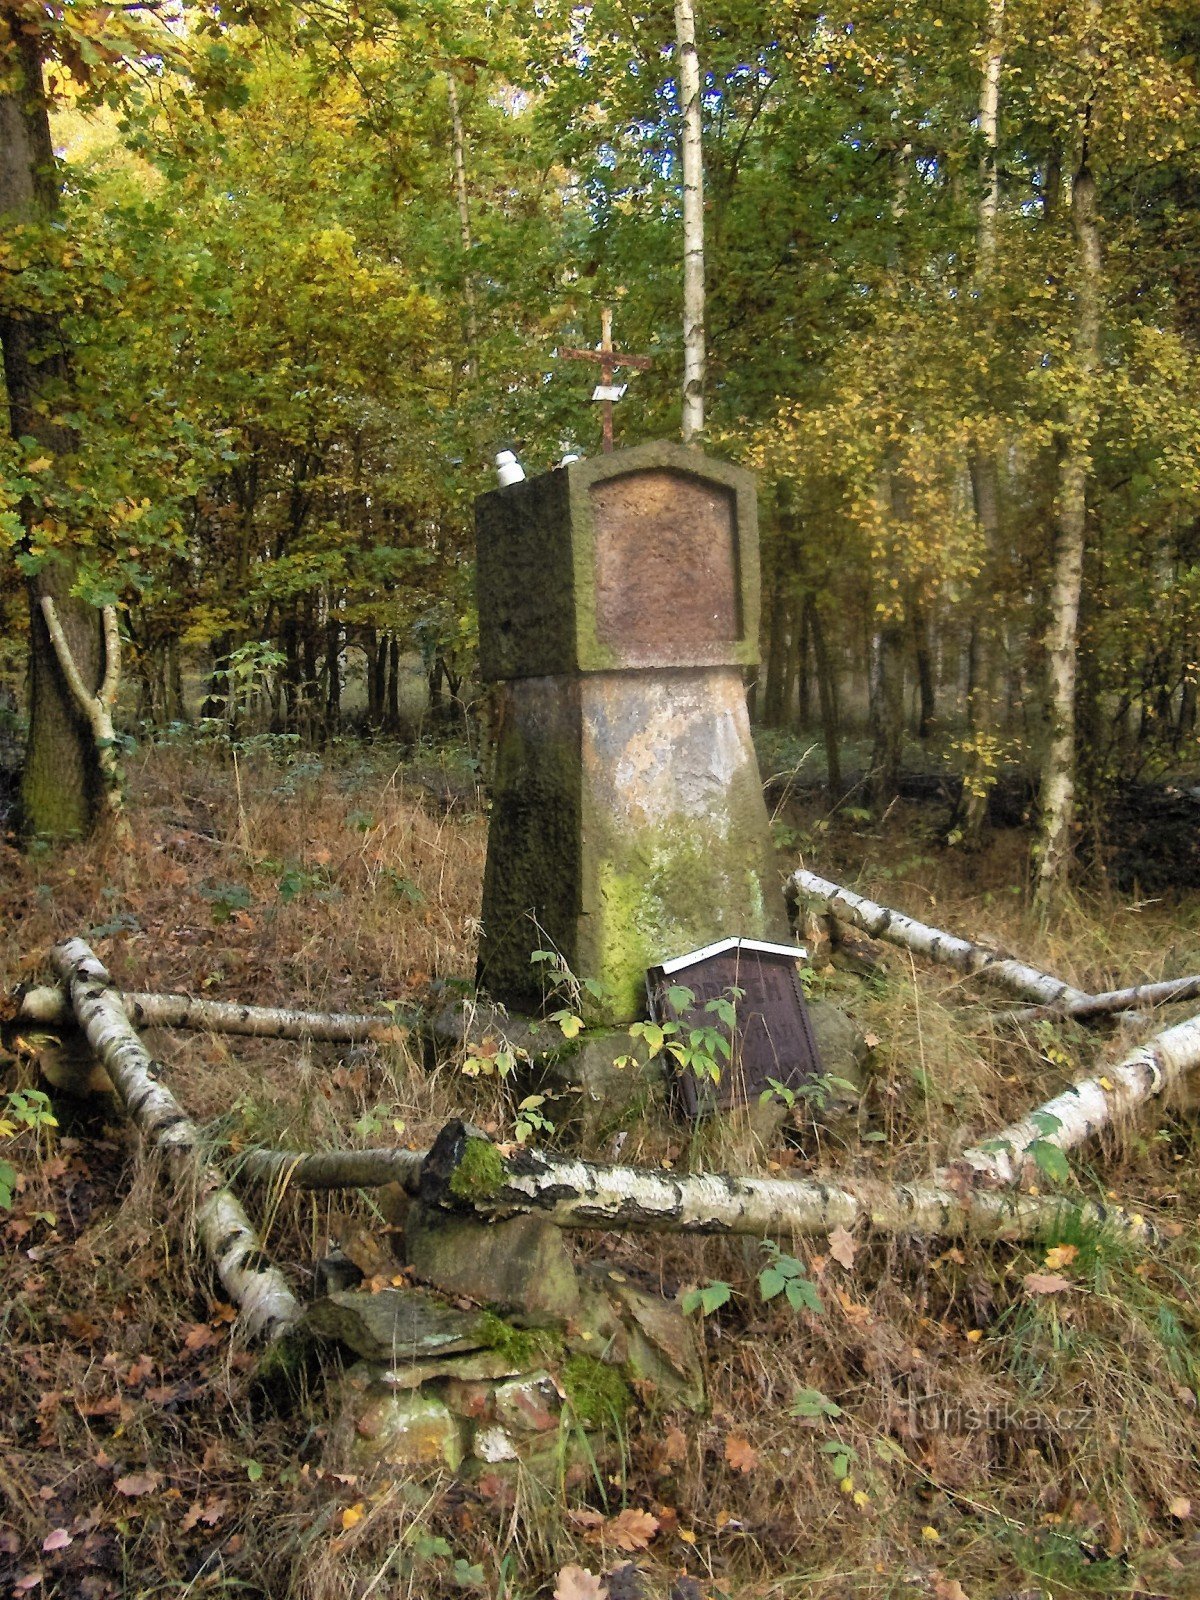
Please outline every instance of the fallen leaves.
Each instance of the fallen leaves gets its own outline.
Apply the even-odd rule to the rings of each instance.
[[[605,1534],[621,1551],[632,1552],[647,1548],[659,1528],[659,1520],[648,1512],[627,1508],[606,1525]]]
[[[118,1493],[126,1497],[137,1498],[153,1492],[158,1486],[161,1480],[160,1474],[151,1470],[129,1474],[117,1479],[114,1486]]]
[[[1033,1295],[1049,1295],[1071,1290],[1074,1286],[1072,1282],[1060,1274],[1031,1272],[1024,1275],[1023,1281],[1026,1291]]]
[[[1070,1244],[1051,1247],[1047,1251],[1044,1263],[1046,1270],[1050,1272],[1056,1272],[1072,1264],[1078,1256],[1078,1246]]]
[[[737,1471],[747,1475],[759,1465],[759,1455],[745,1438],[738,1435],[729,1435],[725,1441],[724,1454],[726,1462]]]
[[[573,1511],[569,1514],[571,1522],[585,1530],[585,1538],[595,1541],[610,1543],[622,1551],[633,1552],[647,1548],[660,1526],[659,1519],[648,1512],[629,1507],[610,1520],[600,1513],[588,1510]]]
[[[608,1590],[603,1580],[588,1569],[573,1565],[566,1565],[559,1571],[554,1592],[554,1600],[606,1600]]]
[[[851,1233],[842,1226],[838,1226],[829,1233],[828,1240],[828,1254],[847,1271],[852,1270],[858,1247]]]
[[[42,1551],[48,1553],[64,1549],[73,1542],[73,1537],[65,1527],[60,1527],[51,1531],[49,1535],[43,1540]]]

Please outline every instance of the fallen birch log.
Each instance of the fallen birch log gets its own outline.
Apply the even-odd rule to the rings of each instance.
[[[930,1180],[898,1185],[852,1180],[840,1183],[685,1173],[597,1164],[529,1149],[504,1154],[489,1140],[456,1121],[446,1124],[424,1162],[419,1190],[422,1203],[486,1221],[529,1210],[564,1229],[599,1229],[763,1236],[817,1233],[863,1225],[880,1232],[960,1236],[969,1232],[1000,1239],[1024,1239],[1051,1233],[1066,1216],[1144,1236],[1150,1230],[1144,1220],[1120,1209],[979,1186],[971,1173],[947,1167]]]
[[[1103,1072],[1079,1080],[1019,1120],[964,1153],[958,1162],[967,1164],[979,1177],[1007,1184],[1019,1182],[1026,1159],[1035,1154],[1034,1146],[1046,1143],[1064,1152],[1081,1144],[1200,1065],[1200,1014],[1163,1031]]]
[[[196,1232],[231,1300],[239,1306],[247,1331],[270,1342],[286,1332],[302,1313],[280,1270],[267,1263],[257,1234],[221,1172],[200,1154],[201,1132],[158,1079],[156,1066],[132,1027],[107,972],[84,941],[76,939],[55,947],[51,957],[79,1024],[125,1108],[144,1136],[163,1153],[178,1184],[193,1179],[199,1196],[194,1217]]]
[[[403,1026],[380,1016],[314,1012],[197,998],[180,993],[116,992],[127,1018],[137,1026],[200,1030],[246,1036],[348,1043],[402,1041],[409,1031]],[[26,991],[17,1004],[13,1021],[53,1026],[72,1022],[71,1004],[61,987],[50,985]]]
[[[1005,1020],[1020,1023],[1069,1018],[1081,1020],[1149,1007],[1185,1002],[1200,996],[1200,975],[1196,975],[1088,995],[1079,1000],[1053,1005],[1040,1005],[1007,1014]]]
[[[792,898],[801,905],[840,918],[876,938],[887,941],[1010,992],[1016,996],[1043,1005],[1069,1005],[1089,1001],[1093,997],[1021,961],[1000,955],[982,946],[920,922],[896,910],[877,904],[846,888],[800,868],[793,873],[786,886]]]
[[[242,1152],[238,1173],[254,1182],[306,1189],[372,1188],[395,1183],[444,1210],[467,1211],[485,1221],[520,1211],[535,1211],[563,1229],[657,1231],[728,1234],[814,1233],[864,1223],[881,1232],[920,1232],[956,1237],[969,1231],[1004,1239],[1021,1239],[1051,1232],[1067,1216],[1141,1235],[1149,1226],[1119,1209],[973,1187],[973,1174],[958,1172],[946,1180],[900,1185],[850,1181],[846,1183],[692,1174],[600,1164],[524,1149],[506,1158],[491,1141],[455,1122],[447,1125],[431,1153],[385,1149],[315,1153],[256,1150]]]
[[[377,1187],[397,1183],[414,1195],[419,1189],[421,1171],[427,1152],[402,1149],[334,1150],[309,1153],[252,1148],[238,1153],[235,1175],[256,1184],[272,1186],[282,1191],[290,1187],[313,1190]]]

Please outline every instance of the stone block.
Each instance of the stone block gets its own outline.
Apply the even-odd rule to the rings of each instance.
[[[423,1393],[380,1390],[372,1386],[356,1413],[354,1424],[355,1439],[352,1454],[363,1463],[382,1463],[398,1469],[419,1469],[444,1468],[457,1472],[464,1458],[464,1426],[440,1399]]]
[[[588,459],[481,496],[476,505],[481,670],[485,679],[497,680],[650,667],[745,666],[757,662],[759,571],[755,487],[750,472],[671,442],[649,442],[633,448]]]
[[[311,1303],[305,1315],[305,1326],[320,1338],[339,1341],[364,1359],[394,1366],[429,1360],[458,1352],[482,1349],[489,1344],[487,1320],[482,1313],[458,1311],[425,1291],[406,1287],[385,1289],[378,1292],[342,1291]]]
[[[418,1202],[410,1208],[406,1229],[406,1248],[411,1269],[421,1278],[452,1295],[462,1295],[506,1311],[519,1313],[525,1323],[551,1323],[568,1319],[579,1306],[579,1292],[572,1258],[562,1230],[532,1214],[488,1223],[427,1209]]]
[[[625,1023],[645,1014],[645,968],[722,937],[783,938],[786,920],[739,668],[522,679],[502,686],[478,971],[480,989],[511,1008],[535,1011],[542,1002],[542,971],[530,962],[533,951],[551,943],[578,978],[596,978],[606,986],[606,998],[587,1002],[590,1021]]]
[[[493,1395],[497,1422],[513,1434],[543,1433],[558,1427],[562,1402],[558,1387],[548,1372],[541,1371],[511,1380],[498,1386]]]

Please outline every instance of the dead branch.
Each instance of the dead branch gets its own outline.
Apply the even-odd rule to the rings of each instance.
[[[407,1029],[382,1016],[311,1012],[197,998],[179,993],[120,992],[119,999],[129,1020],[139,1026],[192,1029],[248,1036],[348,1043],[366,1042],[397,1043],[407,1037]],[[72,1022],[70,1003],[59,986],[50,985],[26,991],[16,1008],[14,1021],[55,1026]]]
[[[51,959],[70,998],[75,1016],[125,1108],[144,1136],[162,1152],[177,1184],[194,1183],[199,1197],[194,1216],[195,1229],[229,1297],[239,1306],[248,1332],[270,1342],[280,1336],[298,1319],[302,1311],[280,1271],[266,1262],[261,1242],[221,1171],[201,1154],[202,1133],[158,1079],[157,1067],[131,1026],[107,972],[84,941],[76,939],[54,947]]]
[[[836,916],[876,938],[896,944],[926,958],[982,980],[1026,1000],[1050,1006],[1087,1002],[1093,997],[1021,961],[1005,957],[982,946],[920,922],[896,910],[879,905],[850,890],[800,868],[788,880],[787,889],[792,899],[808,908]]]

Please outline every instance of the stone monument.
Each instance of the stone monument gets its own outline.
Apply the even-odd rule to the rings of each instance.
[[[758,662],[759,574],[755,488],[750,473],[676,444],[656,442],[587,460],[484,494],[476,504],[481,673],[497,686],[494,793],[484,886],[478,978],[481,990],[515,1011],[529,1011],[541,1002],[541,971],[530,961],[534,950],[554,948],[578,978],[599,979],[605,996],[588,1007],[588,1021],[618,1025],[645,1014],[645,969],[677,953],[725,936],[786,937],[786,921],[744,695],[743,671]]]

